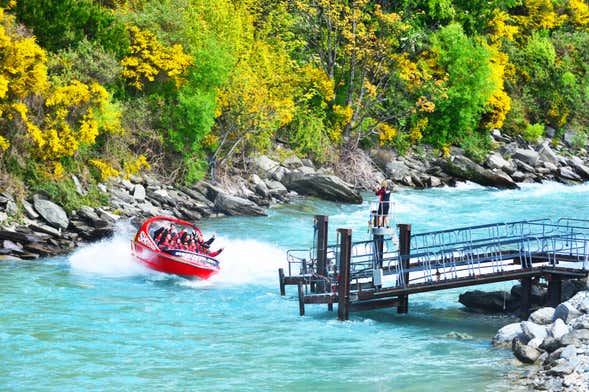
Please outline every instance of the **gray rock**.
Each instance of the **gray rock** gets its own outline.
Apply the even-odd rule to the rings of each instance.
[[[254,203],[252,201],[223,193],[219,193],[215,201],[215,208],[221,212],[228,215],[240,215],[263,216],[267,215],[265,211]]]
[[[385,175],[389,178],[396,182],[400,182],[404,177],[408,175],[409,169],[404,162],[400,161],[392,161],[385,164]]]
[[[72,174],[71,173],[72,182],[73,180],[76,190],[76,194],[77,192],[80,196],[84,196],[88,193],[83,189],[82,185],[76,175]]]
[[[573,146],[575,139],[575,133],[571,130],[566,130],[562,137],[563,141],[568,148],[569,146],[569,148]]]
[[[428,178],[427,185],[430,187],[438,187],[442,185],[442,181],[437,177],[433,176],[429,176]]]
[[[517,182],[521,182],[525,180],[527,177],[525,174],[520,171],[515,171],[511,176],[513,180]]]
[[[58,238],[62,236],[62,233],[60,229],[56,229],[50,226],[41,224],[31,223],[28,227],[35,232],[47,234],[52,236]]]
[[[271,159],[267,155],[262,155],[262,156],[251,158],[250,162],[260,173],[263,177],[267,177],[273,173],[280,165],[279,163]]]
[[[251,175],[250,180],[254,185],[258,185],[259,183],[263,182],[261,178],[256,174],[255,173]]]
[[[214,203],[210,200],[202,193],[194,187],[190,188],[180,188],[180,190],[192,199],[203,205],[207,208],[212,209],[214,205]]]
[[[548,162],[556,166],[559,162],[559,158],[557,154],[551,149],[550,145],[550,141],[544,141],[540,146],[537,151],[540,159],[546,162]]]
[[[511,344],[514,338],[519,337],[521,338],[523,334],[520,323],[513,323],[505,326],[499,329],[495,336],[493,337],[492,342],[494,346],[503,346],[507,347]]]
[[[16,214],[18,210],[18,207],[15,201],[13,200],[8,200],[5,207],[5,210],[8,215],[12,216]]]
[[[506,310],[511,310],[513,305],[511,299],[511,294],[504,291],[499,291],[487,292],[479,290],[471,290],[463,293],[459,295],[459,302],[470,309],[486,313],[500,313]]]
[[[512,345],[512,349],[517,359],[524,363],[534,363],[539,357],[541,353],[538,349],[528,346],[522,342],[518,338],[514,338]]]
[[[108,193],[108,189],[106,185],[102,183],[99,183],[97,186],[99,190],[103,192],[104,193]]]
[[[280,182],[271,180],[266,180],[265,183],[267,187],[268,191],[271,195],[282,195],[287,193],[288,191],[286,187]]]
[[[563,346],[563,345],[560,340],[550,336],[547,336],[543,341],[541,345],[540,346],[541,349],[546,351],[549,352],[553,352]]]
[[[547,325],[553,323],[553,317],[555,309],[551,307],[544,307],[539,309],[532,313],[529,317],[529,321],[533,322],[540,325]]]
[[[99,220],[100,220],[99,215],[95,212],[94,208],[87,206],[82,206],[77,212],[78,215],[83,218],[87,221],[93,224]]]
[[[310,168],[315,169],[315,166],[311,160],[306,158],[302,158],[301,161],[305,167],[309,167]]]
[[[513,158],[521,161],[531,166],[536,166],[537,163],[539,159],[539,153],[533,150],[529,149],[525,149],[517,148],[513,154]]]
[[[578,175],[584,179],[589,179],[589,167],[585,165],[581,159],[575,156],[568,160],[569,165],[571,166]]]
[[[38,235],[27,233],[18,232],[6,230],[0,230],[0,240],[10,240],[16,242],[22,243],[39,242],[42,240]]]
[[[66,229],[69,224],[69,220],[66,213],[63,208],[56,204],[48,200],[42,198],[37,195],[35,195],[33,199],[33,205],[37,213],[48,223],[55,228],[59,228]]]
[[[20,258],[12,255],[0,255],[0,262],[11,261],[21,261],[24,260]]]
[[[283,179],[284,186],[290,191],[295,191],[299,194],[313,196],[332,201],[348,203],[354,203],[358,204],[362,203],[362,196],[354,190],[346,183],[338,177],[334,176],[319,174],[308,174],[292,172],[285,175]]]
[[[530,340],[537,337],[544,339],[548,335],[547,330],[544,326],[539,325],[529,321],[522,321],[521,324],[522,330],[525,336]]]
[[[167,190],[163,189],[159,189],[149,193],[149,197],[159,201],[160,203],[170,205],[176,205],[175,201],[168,192]]]
[[[299,168],[298,171],[303,173],[306,174],[313,174],[318,172],[313,168],[307,166],[303,166]]]
[[[556,130],[552,127],[548,126],[545,126],[545,132],[544,132],[546,137],[550,138],[554,138],[556,134]]]
[[[472,181],[482,185],[495,187],[505,189],[519,189],[518,185],[505,173],[501,171],[494,172],[479,165],[466,157],[458,155],[451,160],[439,160],[438,165],[442,167],[448,173],[456,177],[466,180]]]
[[[537,338],[534,338],[529,341],[528,340],[527,346],[537,349],[539,348],[542,343],[543,343],[544,339],[540,337],[535,337]]]
[[[304,165],[300,158],[295,155],[290,155],[285,159],[281,162],[283,166],[289,169],[297,169],[303,167]]]
[[[563,336],[569,333],[569,329],[566,325],[563,320],[559,318],[555,320],[550,329],[550,333],[555,339],[559,339]]]
[[[132,192],[134,188],[134,184],[129,181],[130,180],[124,179],[121,181],[121,185],[129,192]]]
[[[139,202],[141,202],[145,200],[146,196],[146,191],[143,185],[139,184],[136,184],[133,190],[133,198]]]
[[[135,202],[135,201],[131,195],[124,189],[114,187],[116,188],[112,188],[110,193],[112,198],[116,198],[122,201],[123,202],[131,204]]]
[[[102,220],[103,219],[112,224],[116,223],[120,218],[120,216],[112,213],[101,208],[97,208],[97,212]]]
[[[15,252],[19,253],[23,251],[23,247],[21,243],[10,241],[12,240],[3,240],[2,243],[2,247],[5,249]]]
[[[487,158],[486,165],[491,169],[499,169],[503,170],[504,168],[509,167],[511,166],[509,162],[503,158],[500,154],[496,153],[491,153]]]
[[[571,374],[574,370],[574,368],[568,361],[564,360],[559,360],[557,361],[557,365],[546,371],[547,375],[553,376],[557,376],[561,377],[565,375]]]
[[[576,347],[572,345],[567,345],[569,346],[564,347],[562,351],[561,350],[560,358],[562,358],[566,360],[571,363],[573,363],[576,359],[577,355],[577,351]]]
[[[570,168],[570,167],[567,166],[559,168],[558,174],[561,179],[573,181],[578,182],[582,181],[582,178],[577,174]]]
[[[555,309],[554,315],[553,316],[553,320],[562,319],[566,323],[567,323],[580,316],[582,314],[578,310],[568,303],[565,302],[558,305]]]
[[[535,173],[535,171],[534,167],[518,159],[515,159],[514,157],[513,161],[517,168],[522,171],[528,173]]]
[[[282,181],[282,180],[285,175],[286,174],[290,172],[290,170],[284,167],[280,166],[268,177],[271,178],[277,181]]]
[[[557,172],[558,168],[555,164],[554,164],[550,162],[546,161],[544,162],[543,163],[544,167],[549,171],[547,172],[553,173]]]
[[[575,319],[571,325],[572,329],[587,329],[589,330],[589,314],[585,314]]]
[[[31,219],[35,220],[39,218],[40,217],[38,213],[34,210],[33,206],[28,201],[23,199],[21,202],[26,216]]]
[[[269,197],[270,196],[270,192],[267,186],[264,182],[259,182],[259,183],[255,185],[255,190],[257,194],[265,198]]]

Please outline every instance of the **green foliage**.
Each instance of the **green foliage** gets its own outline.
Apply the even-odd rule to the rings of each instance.
[[[452,24],[441,29],[433,38],[432,50],[436,55],[436,60],[443,74],[447,75],[446,93],[435,101],[436,109],[430,117],[429,126],[426,131],[425,139],[439,146],[448,143],[459,142],[475,133],[485,106],[491,95],[497,88],[491,77],[491,70],[489,61],[491,54],[489,50],[465,35],[460,25]]]
[[[525,129],[522,135],[525,140],[529,142],[537,142],[540,137],[544,134],[544,125],[542,124],[536,123],[538,124],[529,124]]]
[[[39,43],[44,47],[52,51],[57,51],[61,49],[75,47],[85,39],[99,43],[105,50],[113,52],[120,57],[126,53],[129,43],[124,26],[111,11],[103,8],[90,0],[19,0],[15,8],[17,19],[21,22],[32,29]]]

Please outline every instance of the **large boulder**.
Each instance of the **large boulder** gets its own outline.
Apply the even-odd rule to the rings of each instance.
[[[540,155],[539,153],[533,150],[529,149],[521,149],[519,148],[515,150],[513,157],[514,158],[524,162],[529,165],[534,166],[536,165],[539,159]]]
[[[550,141],[544,141],[540,146],[537,151],[541,160],[548,162],[554,165],[558,165],[559,163],[559,158],[557,154],[551,149],[550,145]]]
[[[516,323],[509,324],[501,328],[492,339],[493,346],[506,346],[511,345],[514,338],[518,337],[523,339],[523,333],[520,322]]]
[[[475,290],[473,291],[468,291],[459,295],[459,302],[470,309],[473,310],[486,313],[500,313],[506,310],[513,310],[514,304],[510,294],[504,291],[487,292],[479,290]]]
[[[555,309],[551,307],[544,307],[539,309],[532,313],[529,317],[529,321],[533,322],[540,325],[550,325],[553,321],[553,317]]]
[[[524,363],[528,363],[530,364],[535,362],[539,357],[541,353],[538,349],[529,346],[525,344],[516,337],[513,341],[512,349],[517,359]]]
[[[253,202],[249,200],[223,193],[218,193],[214,203],[217,210],[228,215],[238,215],[261,216],[267,215],[265,211]]]
[[[511,177],[501,170],[491,171],[493,170],[486,169],[464,156],[459,155],[452,158],[454,159],[442,160],[438,161],[438,164],[448,173],[456,177],[486,186],[490,186],[505,189],[519,189],[518,185],[511,179]]]
[[[40,195],[35,195],[33,199],[33,205],[37,213],[50,225],[56,228],[66,229],[69,224],[69,220],[66,213],[63,208],[56,204],[39,196]]]
[[[285,175],[282,182],[289,191],[294,191],[300,194],[305,195],[313,196],[324,199],[339,202],[360,204],[362,201],[362,196],[354,190],[346,183],[338,177],[330,175],[320,174],[309,174],[297,172],[292,172]]]
[[[267,155],[262,155],[258,157],[251,158],[250,162],[253,167],[259,172],[262,177],[267,177],[271,175],[280,165],[279,163],[271,159]]]

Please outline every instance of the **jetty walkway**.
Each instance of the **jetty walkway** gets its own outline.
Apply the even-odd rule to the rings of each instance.
[[[280,293],[284,296],[286,285],[297,285],[300,315],[304,315],[306,304],[327,304],[329,311],[333,310],[333,304],[338,304],[338,319],[347,321],[350,311],[395,307],[399,313],[408,313],[410,294],[519,279],[523,287],[521,311],[528,312],[532,282],[541,279],[548,283],[549,303],[554,306],[561,302],[562,280],[586,277],[589,271],[589,220],[564,218],[556,220],[544,219],[480,225],[416,234],[411,234],[411,225],[399,224],[393,229],[372,227],[372,240],[352,243],[352,229],[337,228],[337,242],[329,246],[327,237],[328,217],[318,214],[315,218],[315,240],[311,249],[294,249],[287,252],[288,269],[279,269]]]

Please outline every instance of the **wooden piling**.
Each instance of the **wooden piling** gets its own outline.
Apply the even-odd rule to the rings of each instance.
[[[279,276],[279,280],[280,294],[281,296],[285,296],[285,288],[284,277],[285,277],[283,268],[279,268],[278,272]]]
[[[529,314],[530,308],[530,304],[532,285],[532,277],[522,278],[521,282],[522,286],[522,290],[520,306],[519,312],[521,318],[527,318]]]
[[[399,232],[399,261],[402,265],[403,271],[402,277],[403,285],[406,286],[409,284],[409,274],[408,270],[410,265],[410,250],[411,228],[411,224],[398,224]],[[408,294],[398,296],[400,304],[397,308],[397,313],[408,313]]]
[[[548,296],[549,306],[554,307],[558,306],[561,302],[562,296],[562,280],[560,275],[551,274],[549,278],[548,289]]]
[[[350,282],[350,266],[351,256],[352,234],[352,229],[341,229],[341,228],[337,230],[340,238],[339,257],[338,295],[338,319],[341,321],[345,321],[349,319],[349,304]]]
[[[316,240],[316,249],[317,271],[318,274],[324,277],[328,275],[327,268],[327,262],[328,220],[328,216],[322,215],[315,215],[315,221],[317,233]],[[313,288],[313,292],[320,293],[326,292],[327,288],[326,282],[322,280],[322,281],[316,283]]]
[[[298,290],[299,306],[299,310],[300,316],[304,316],[305,312],[304,301],[304,288],[303,284],[299,282],[298,285]]]

